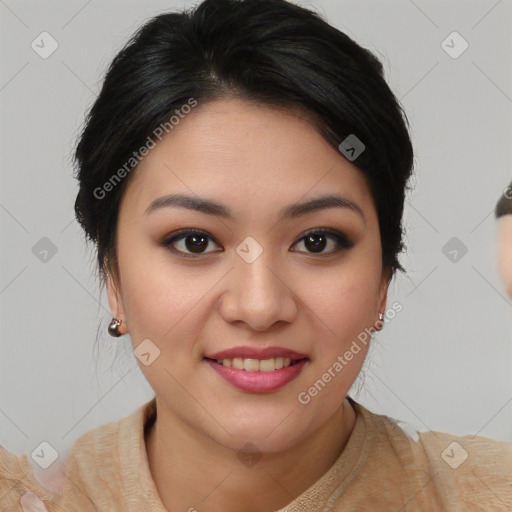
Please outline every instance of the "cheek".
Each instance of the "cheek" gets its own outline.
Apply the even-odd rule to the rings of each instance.
[[[310,417],[319,421],[339,406],[341,397],[346,396],[361,370],[371,342],[371,327],[375,321],[372,306],[375,302],[375,279],[371,277],[371,272],[361,275],[354,272],[343,278],[326,280],[322,290],[317,290],[317,295],[310,296],[310,303],[315,314],[311,314],[311,321],[314,325],[314,359],[310,374],[305,379],[306,385],[299,390],[298,400],[301,404],[308,403]]]
[[[161,350],[165,348],[163,341],[179,334],[179,338],[186,342],[187,338],[183,331],[190,322],[190,316],[194,314],[196,307],[209,288],[214,285],[214,278],[203,272],[200,277],[192,268],[184,269],[170,263],[170,259],[166,257],[165,250],[153,247],[142,247],[143,244],[130,244],[120,245],[119,265],[123,290],[123,303],[131,337],[135,346],[146,337],[157,343]]]
[[[351,261],[319,274],[316,280],[309,276],[305,278],[301,285],[301,295],[308,304],[325,324],[341,339],[345,339],[347,333],[353,333],[354,329],[363,328],[374,321],[374,310],[377,302],[380,280],[380,267],[378,261],[372,261],[367,264],[362,264],[362,259],[358,255]]]
[[[315,367],[316,377],[321,378],[322,374],[330,370],[336,377],[323,399],[329,400],[328,395],[336,402],[340,392],[346,392],[357,376],[363,364],[371,342],[371,329],[377,319],[376,313],[381,273],[381,266],[378,251],[360,251],[337,268],[318,275],[318,281],[304,279],[302,284],[304,300],[311,309],[310,320],[314,325],[315,347],[315,357],[318,363]],[[331,378],[326,374],[326,379]]]
[[[369,346],[370,336],[367,331],[375,322],[372,306],[375,300],[374,287],[360,281],[356,282],[351,280],[340,287],[326,294],[323,298],[322,308],[316,308],[317,317],[313,317],[318,326],[316,330],[319,334],[317,356],[322,362],[322,367],[330,367],[338,356],[342,356],[348,351],[352,350],[353,354],[347,354],[347,361],[353,361],[348,368],[343,368],[345,376],[349,373],[355,377],[362,363]]]

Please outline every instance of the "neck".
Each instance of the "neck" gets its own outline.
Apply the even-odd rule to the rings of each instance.
[[[210,437],[192,430],[190,426],[182,423],[174,416],[162,414],[157,398],[157,419],[145,434],[146,448],[150,470],[161,500],[167,510],[195,511],[194,507],[203,512],[223,511],[234,512],[241,509],[252,512],[265,512],[282,508],[291,502],[319,479],[334,463],[343,451],[355,424],[356,413],[346,398],[325,424],[298,445],[284,452],[263,454],[256,464],[241,465],[236,452],[218,444]]]

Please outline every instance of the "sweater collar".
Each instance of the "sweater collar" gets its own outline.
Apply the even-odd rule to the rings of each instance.
[[[121,465],[121,476],[124,484],[126,503],[130,505],[126,510],[135,511],[167,512],[162,503],[150,470],[145,443],[145,433],[153,424],[156,418],[156,397],[139,407],[132,415],[120,421],[119,454]],[[335,462],[323,476],[285,507],[275,512],[297,512],[305,510],[309,512],[321,512],[330,501],[341,494],[360,470],[367,457],[371,431],[368,427],[371,413],[362,406],[349,397],[350,402],[356,413],[355,425],[343,451]]]

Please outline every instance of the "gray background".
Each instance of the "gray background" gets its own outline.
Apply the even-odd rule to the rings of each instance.
[[[512,441],[512,304],[506,297],[496,267],[494,205],[512,178],[512,114],[511,59],[512,7],[510,1],[367,1],[320,0],[301,4],[314,6],[332,23],[383,59],[387,80],[407,111],[416,153],[416,173],[406,205],[405,219],[408,249],[402,259],[408,275],[400,275],[390,290],[388,306],[399,300],[404,309],[378,334],[364,369],[363,390],[354,397],[371,410],[410,422],[419,428]],[[136,28],[156,14],[193,5],[182,1],[89,1],[31,2],[0,0],[1,73],[0,80],[1,124],[0,241],[0,443],[17,454],[31,452],[43,439],[59,450],[70,446],[78,436],[98,426],[125,416],[154,395],[135,362],[127,336],[116,341],[105,332],[111,317],[106,294],[100,295],[94,276],[94,252],[87,248],[72,210],[77,190],[70,163],[71,151],[87,110],[98,93],[106,66]],[[43,30],[49,32],[60,46],[51,56],[43,60],[30,46]],[[452,31],[459,31],[470,47],[455,60],[440,45]],[[58,250],[43,263],[31,250],[45,236]],[[453,236],[459,246],[456,259],[443,248]],[[101,335],[95,351],[97,329]]]

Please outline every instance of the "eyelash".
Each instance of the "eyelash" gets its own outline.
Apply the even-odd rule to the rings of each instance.
[[[338,248],[333,251],[325,253],[316,253],[310,252],[307,254],[318,255],[331,255],[339,252],[345,249],[350,249],[354,244],[342,233],[336,230],[325,228],[317,228],[307,232],[292,245],[295,245],[302,241],[308,236],[314,234],[327,235],[338,244]],[[215,243],[217,243],[209,234],[201,230],[189,229],[185,229],[179,231],[169,238],[161,242],[161,245],[174,253],[187,258],[196,258],[211,253],[200,253],[194,254],[181,251],[171,247],[173,244],[189,236],[197,235],[206,237]]]

